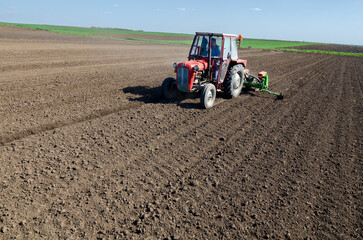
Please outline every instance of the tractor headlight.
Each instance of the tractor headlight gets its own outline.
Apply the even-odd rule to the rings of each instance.
[[[197,65],[195,65],[194,68],[195,71],[199,71],[199,66]]]
[[[177,63],[174,63],[173,66],[175,69],[177,67]]]

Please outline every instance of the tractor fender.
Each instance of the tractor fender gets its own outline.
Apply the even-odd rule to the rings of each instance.
[[[244,68],[247,66],[247,60],[239,59],[238,59],[234,61],[233,60],[234,64],[232,65],[238,64],[242,64]]]
[[[243,60],[240,59],[236,60],[232,60],[230,61],[228,69],[229,69],[238,64],[240,64],[245,68],[246,68],[247,62],[247,60]]]

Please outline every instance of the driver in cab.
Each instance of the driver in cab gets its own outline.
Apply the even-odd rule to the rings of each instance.
[[[212,38],[211,41],[211,56],[214,57],[219,57],[221,53],[220,48],[216,43],[216,39],[214,38]]]
[[[216,40],[215,38],[211,38],[211,57],[220,57],[221,51],[220,52],[220,47],[216,44]],[[214,81],[217,81],[218,79],[219,73],[220,63],[218,59],[217,58],[214,62],[214,76],[213,74]]]

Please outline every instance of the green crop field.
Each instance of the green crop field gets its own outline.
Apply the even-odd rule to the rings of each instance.
[[[252,48],[271,49],[277,49],[281,48],[292,47],[308,45],[319,44],[319,43],[306,42],[290,41],[270,40],[258,39],[254,39],[244,38],[241,44],[241,47],[248,48]]]
[[[319,43],[289,41],[269,40],[244,38],[241,44],[242,49],[243,48],[250,48],[271,49],[277,49],[289,47],[292,47],[308,45],[319,44]],[[148,42],[162,43],[169,44],[187,45],[191,45],[192,44],[192,40],[174,40],[176,41],[170,40],[153,40],[138,38],[125,38],[125,40],[141,41]]]
[[[73,35],[85,36],[91,36],[99,34],[129,34],[146,35],[150,35],[173,36],[188,36],[193,37],[193,35],[189,34],[170,33],[154,32],[137,31],[125,29],[105,28],[100,28],[94,27],[90,28],[76,27],[62,26],[46,25],[30,24],[10,23],[0,22],[3,25],[14,26],[33,29],[40,30],[48,31],[57,33]]]
[[[0,25],[5,25],[47,31],[62,34],[92,37],[123,40],[166,44],[187,45],[191,45],[193,34],[170,33],[158,32],[137,31],[125,29],[91,27],[91,28],[78,27],[60,26],[48,25],[30,24],[10,23],[0,22]],[[259,39],[244,38],[241,44],[241,48],[252,48],[267,49],[288,51],[303,52],[319,53],[341,55],[363,56],[363,53],[357,53],[337,52],[331,51],[309,50],[294,49],[293,47],[308,45],[321,44],[321,43],[290,41],[271,40]],[[162,39],[163,36],[184,37],[190,37],[190,40],[176,40]],[[161,39],[145,39],[149,35],[158,35]],[[129,35],[133,35],[135,37],[129,37]]]
[[[318,50],[314,50],[296,49],[280,49],[286,51],[299,52],[316,53],[328,54],[337,55],[354,56],[358,56],[362,57],[363,55],[363,53],[346,52],[330,51]]]

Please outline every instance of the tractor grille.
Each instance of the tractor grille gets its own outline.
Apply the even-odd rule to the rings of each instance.
[[[186,68],[178,68],[177,77],[178,85],[187,85],[188,83],[188,69]]]

